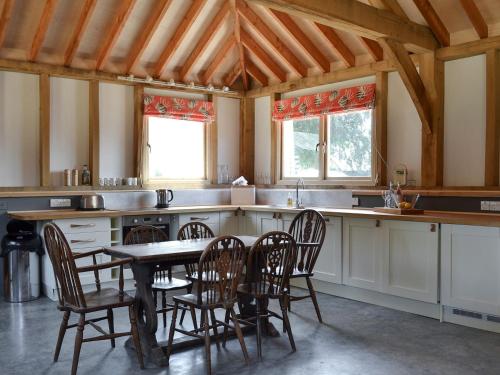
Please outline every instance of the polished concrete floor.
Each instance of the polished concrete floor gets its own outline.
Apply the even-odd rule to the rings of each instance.
[[[435,320],[368,304],[320,294],[319,301],[326,324],[320,324],[316,321],[313,308],[309,301],[294,303],[291,319],[298,352],[292,353],[286,336],[275,338],[264,338],[263,361],[257,361],[255,339],[252,334],[245,339],[251,358],[251,365],[245,366],[237,340],[231,340],[225,349],[218,352],[212,344],[212,357],[214,374],[328,374],[357,375],[361,374],[378,375],[429,374],[450,375],[467,374],[500,375],[500,335],[446,323],[440,323]],[[24,304],[11,304],[0,301],[0,374],[21,374],[25,375],[46,374],[69,374],[73,349],[74,331],[68,331],[58,363],[51,362],[61,315],[51,300],[42,299]],[[203,347],[172,354],[169,368],[157,368],[150,364],[145,371],[140,370],[134,352],[124,348],[124,339],[118,339],[116,349],[110,349],[109,342],[96,342],[83,344],[78,374],[205,374]],[[126,330],[128,326],[127,313],[115,313],[116,329]],[[95,333],[92,328],[86,328],[85,334],[91,335]],[[166,335],[162,328],[160,335]]]

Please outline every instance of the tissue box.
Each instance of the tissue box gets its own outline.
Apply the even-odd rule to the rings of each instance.
[[[231,186],[231,205],[255,205],[255,186],[249,186]]]

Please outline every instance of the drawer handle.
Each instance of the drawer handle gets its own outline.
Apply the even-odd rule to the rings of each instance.
[[[200,221],[209,220],[209,217],[207,216],[203,217],[190,217],[190,220],[193,221]]]
[[[376,224],[375,225],[376,227],[380,227],[381,225],[381,224],[380,220],[376,220]]]
[[[278,219],[282,219],[282,213],[278,213]]]
[[[70,227],[73,228],[86,228],[95,227],[95,224],[94,223],[91,223],[87,224],[70,224]]]
[[[277,216],[276,213],[273,213],[273,217],[271,218],[276,219]]]
[[[436,232],[436,224],[431,224],[430,227],[430,231],[432,232]]]
[[[97,241],[94,239],[90,239],[88,240],[73,240],[69,241],[73,244],[80,243],[92,243]]]

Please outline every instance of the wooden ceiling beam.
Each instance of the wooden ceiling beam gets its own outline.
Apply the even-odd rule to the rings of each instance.
[[[122,0],[119,8],[117,13],[117,17],[114,19],[109,31],[107,39],[105,39],[103,46],[100,51],[97,58],[96,63],[96,69],[101,70],[107,62],[111,52],[118,39],[123,28],[137,0]]]
[[[206,0],[194,0],[171,38],[157,61],[154,71],[154,76],[159,78],[175,52],[177,51],[180,44],[185,37],[191,26],[193,24],[204,5],[206,4]]]
[[[207,28],[203,30],[203,34],[189,56],[184,63],[179,73],[179,77],[182,82],[189,73],[194,65],[205,51],[208,45],[216,33],[220,28],[223,22],[229,14],[230,5],[226,0],[222,6],[219,10],[210,24]]]
[[[263,86],[267,86],[268,84],[268,77],[254,64],[249,60],[247,60],[246,63],[246,67],[248,74],[249,74]]]
[[[348,47],[342,40],[336,32],[330,27],[319,23],[315,23],[316,26],[328,40],[333,47],[337,56],[342,60],[347,67],[355,66],[355,56]]]
[[[485,21],[478,8],[474,0],[460,0],[462,7],[467,15],[480,39],[487,38],[488,36],[488,26]]]
[[[64,55],[64,65],[68,66],[71,65],[73,59],[79,46],[81,40],[83,36],[91,17],[96,5],[96,0],[85,0],[85,3],[83,4],[79,19],[78,20]]]
[[[384,50],[385,53],[396,68],[400,75],[402,80],[406,87],[414,103],[422,123],[424,131],[428,134],[432,134],[432,117],[430,103],[425,87],[413,61],[407,51],[402,44],[396,41],[388,39],[380,39],[379,42]]]
[[[48,29],[49,24],[52,18],[57,4],[57,0],[47,0],[44,7],[37,29],[35,33],[30,52],[28,58],[29,61],[35,61],[37,57],[45,38],[46,33]]]
[[[4,40],[7,27],[12,14],[14,0],[5,0],[4,3],[0,16],[0,48],[2,45]]]
[[[385,9],[390,11],[400,17],[404,19],[409,20],[408,16],[406,14],[403,9],[400,5],[397,0],[369,0],[369,3],[373,6],[380,9]]]
[[[285,82],[287,79],[287,74],[269,55],[256,41],[243,30],[242,29],[240,33],[242,44],[262,62],[281,82]]]
[[[241,40],[240,36],[241,30],[240,16],[236,9],[236,4],[235,0],[232,0],[231,3],[234,15],[234,33],[238,49],[238,52],[241,72],[244,90],[248,90],[249,85],[247,73],[245,65],[246,61],[245,60],[245,52]]]
[[[376,8],[358,1],[345,0],[246,0],[250,3],[260,4],[283,12],[330,26],[336,29],[345,31],[376,40],[382,37],[390,38],[405,44],[407,48],[414,52],[420,52],[434,50],[438,47],[438,43],[428,27],[406,20],[390,11]]]
[[[316,45],[295,22],[290,15],[270,8],[270,12],[280,21],[283,26],[288,32],[297,42],[303,49],[314,61],[317,66],[324,72],[330,72],[330,63],[326,56],[322,53]]]
[[[360,40],[363,45],[371,56],[374,61],[380,61],[384,59],[383,51],[382,47],[375,41],[363,37],[359,37]]]
[[[239,61],[238,61],[231,70],[232,71],[228,72],[223,80],[226,86],[232,86],[241,73],[241,66]]]
[[[288,47],[269,27],[248,5],[247,3],[241,0],[236,0],[237,9],[240,15],[264,38],[265,38],[277,53],[282,56],[287,65],[298,74],[303,77],[307,76],[307,71],[308,69],[306,65],[302,63]]]
[[[439,16],[429,1],[430,0],[413,0],[415,4],[426,21],[431,29],[433,33],[441,44],[441,45],[446,46],[450,46],[450,37],[449,32]]]
[[[205,85],[209,84],[215,72],[219,67],[224,60],[228,56],[228,52],[235,46],[236,42],[234,35],[231,35],[224,43],[221,47],[217,52],[214,58],[206,70],[203,75],[202,81]]]
[[[141,29],[143,30],[135,41],[127,59],[126,66],[126,72],[130,74],[134,67],[140,60],[144,52],[166,13],[172,3],[172,0],[157,0],[156,5],[150,15],[147,24]]]

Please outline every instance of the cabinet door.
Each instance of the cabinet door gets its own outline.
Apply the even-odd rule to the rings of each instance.
[[[219,235],[236,235],[240,234],[238,228],[238,216],[236,216],[237,211],[225,211],[220,213],[220,228]]]
[[[261,235],[267,232],[274,231],[278,230],[278,222],[276,213],[270,212],[258,212],[257,215],[257,235]]]
[[[179,216],[179,227],[189,222],[197,221],[202,222],[210,227],[214,233],[215,237],[219,235],[220,221],[219,216],[219,212],[195,212],[197,213],[181,214]]]
[[[295,218],[296,214],[284,213],[278,213],[278,230],[288,232],[288,231],[293,220]]]
[[[254,236],[258,235],[257,212],[247,211],[240,211],[238,218],[238,231],[240,235],[245,235]]]
[[[339,217],[325,217],[326,223],[326,231],[323,245],[315,265],[314,274],[314,279],[320,280],[333,283],[342,283],[342,219]]]
[[[383,260],[383,292],[389,294],[431,303],[438,303],[438,253],[439,241],[438,224],[400,221],[384,221]]]
[[[442,297],[442,304],[478,312],[500,315],[500,228],[456,225],[442,225],[441,252],[442,275],[441,279]]]
[[[380,243],[382,230],[380,221],[370,219],[344,218],[343,235],[343,283],[352,286],[379,291],[381,288],[381,268],[382,264],[381,259],[382,256]]]

